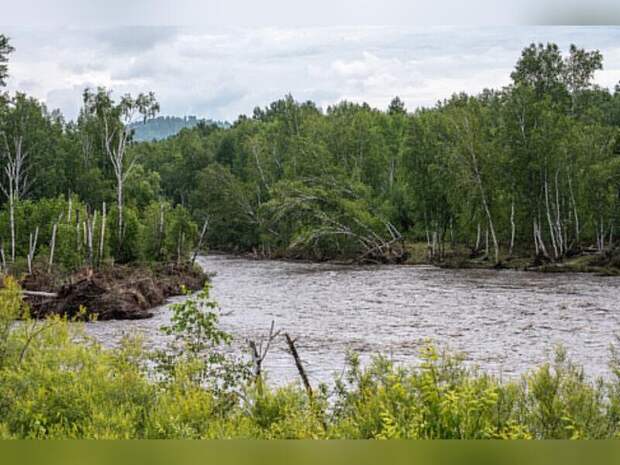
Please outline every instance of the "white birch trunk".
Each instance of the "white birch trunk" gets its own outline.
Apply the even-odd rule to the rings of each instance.
[[[485,258],[488,258],[489,256],[489,230],[488,226],[485,230]]]
[[[104,256],[105,232],[107,215],[106,208],[106,203],[104,200],[102,207],[102,221],[100,234],[99,249],[98,262],[99,266],[102,263]]]
[[[577,206],[574,195],[574,192],[572,186],[572,181],[570,175],[568,177],[569,193],[571,198],[571,202],[573,207],[573,211],[575,226],[575,242],[579,243],[580,235],[580,226]]]
[[[555,176],[555,195],[556,217],[556,229],[558,245],[559,253],[563,256],[565,252],[565,247],[563,237],[563,228],[562,224],[560,207],[559,186],[559,174],[560,170],[557,168]]]
[[[511,237],[509,247],[509,256],[512,257],[513,253],[515,238],[516,232],[515,217],[515,213],[514,200],[512,200],[511,203],[511,212],[510,216],[511,230]]]
[[[555,238],[554,230],[554,226],[551,217],[549,197],[548,188],[548,183],[546,173],[545,175],[544,184],[545,202],[546,212],[546,216],[548,224],[550,237],[552,245],[554,252],[554,259],[559,257],[557,245]]]
[[[29,243],[29,251],[27,257],[27,259],[29,274],[32,274],[32,270],[33,260],[35,255],[38,237],[39,228],[36,226],[34,235],[30,232]]]
[[[200,251],[203,245],[204,238],[206,234],[209,220],[207,216],[204,221],[203,225],[200,236],[199,235],[199,240],[191,260],[192,265],[194,264],[197,257],[198,252]],[[263,254],[264,256],[264,251]]]
[[[15,220],[15,216],[14,212],[15,208],[15,200],[13,192],[11,192],[9,203],[9,214],[11,241],[11,262],[13,263],[15,262],[16,246],[16,239]]]
[[[57,223],[53,224],[52,233],[50,244],[50,253],[48,267],[48,273],[51,273],[54,261],[55,246],[56,242],[57,227]]]

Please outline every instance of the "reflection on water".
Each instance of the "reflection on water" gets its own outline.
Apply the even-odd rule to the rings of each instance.
[[[210,256],[200,261],[206,270],[215,273],[213,294],[223,310],[222,327],[236,336],[238,349],[246,351],[246,338],[258,340],[269,331],[270,322],[274,319],[277,328],[298,338],[298,347],[313,382],[327,381],[343,370],[347,350],[358,351],[366,361],[372,354],[383,353],[398,362],[416,364],[419,348],[430,339],[455,351],[464,352],[468,362],[507,377],[516,375],[548,359],[555,345],[563,343],[572,359],[584,365],[589,375],[608,375],[609,349],[619,329],[620,278],[580,274],[548,274],[487,270],[448,270],[424,266],[343,266],[273,261],[256,261],[225,256]],[[155,317],[149,320],[99,322],[88,324],[88,331],[105,344],[115,344],[123,334],[143,333],[148,347],[164,346],[164,339],[157,329],[168,321],[169,312],[165,306],[155,310]],[[296,372],[284,340],[279,340],[273,347],[265,363],[270,381],[279,384],[296,380]]]

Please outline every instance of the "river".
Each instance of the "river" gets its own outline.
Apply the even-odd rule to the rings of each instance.
[[[357,351],[365,362],[374,354],[385,354],[398,363],[416,365],[420,348],[429,340],[444,348],[463,353],[466,362],[506,378],[515,377],[533,366],[550,359],[557,343],[565,346],[571,359],[583,365],[590,376],[609,376],[609,349],[620,332],[620,278],[568,273],[549,274],[500,270],[457,270],[423,266],[352,266],[275,261],[257,261],[221,255],[213,255],[199,260],[207,271],[216,273],[213,279],[213,295],[222,308],[221,326],[236,337],[236,350],[246,350],[246,338],[257,340],[267,335],[272,319],[278,329],[297,338],[297,346],[313,383],[328,381],[343,371],[347,350]],[[165,306],[154,309],[155,317],[149,320],[96,322],[87,324],[87,331],[105,345],[116,345],[123,334],[143,334],[147,348],[162,347],[166,342],[158,329],[168,321],[170,311]],[[283,384],[297,380],[295,365],[282,338],[274,343],[265,363],[269,381],[274,384]]]

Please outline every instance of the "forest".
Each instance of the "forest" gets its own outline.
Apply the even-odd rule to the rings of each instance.
[[[571,46],[565,54],[553,43],[526,46],[511,73],[511,84],[501,89],[488,89],[477,95],[455,94],[432,107],[408,110],[397,96],[385,111],[346,101],[321,109],[312,102],[298,102],[290,94],[227,125],[202,121],[164,140],[140,143],[134,139],[135,127],[157,116],[160,107],[153,92],[114,97],[111,89],[85,89],[78,120],[68,121],[36,99],[20,93],[4,93],[0,102],[3,207],[0,216],[3,268],[18,262],[43,262],[69,268],[108,260],[120,263],[187,256],[197,242],[204,225],[208,248],[257,256],[367,262],[410,262],[416,258],[440,263],[458,254],[500,267],[518,256],[539,263],[553,263],[582,254],[610,255],[614,265],[620,197],[620,86],[610,90],[594,85],[594,74],[603,68],[602,53]],[[2,83],[6,83],[11,46],[4,37],[0,51],[3,58]],[[56,235],[55,258],[49,255]]]

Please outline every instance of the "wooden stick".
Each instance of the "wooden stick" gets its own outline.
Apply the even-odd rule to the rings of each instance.
[[[292,339],[288,333],[284,333],[290,352],[293,357],[298,371],[308,395],[311,400],[313,397],[313,391],[305,371],[301,360],[295,346],[295,340]]]

